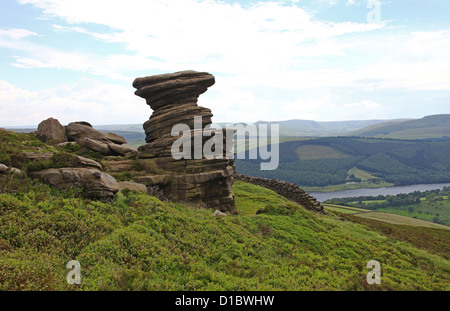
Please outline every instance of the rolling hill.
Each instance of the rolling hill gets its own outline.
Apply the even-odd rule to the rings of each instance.
[[[280,136],[284,137],[285,136],[320,137],[341,135],[349,132],[369,126],[386,122],[386,120],[371,120],[349,121],[337,121],[323,122],[308,120],[288,120],[286,121],[259,121],[255,123],[255,125],[264,124],[279,124],[280,128]]]
[[[352,181],[352,186],[360,185],[365,187],[374,186],[387,186],[386,182],[398,186],[425,183],[441,183],[450,182],[450,140],[435,141],[382,139],[378,138],[330,137],[297,141],[286,142],[279,144],[279,165],[276,170],[268,171],[260,170],[261,159],[253,159],[239,154],[236,162],[237,172],[246,175],[285,180],[304,187],[323,187],[333,185],[344,185]]]
[[[345,135],[350,136],[375,137],[402,139],[415,139],[450,138],[450,114],[444,114],[438,115],[427,116],[421,119],[401,121],[401,120],[385,122],[373,125],[350,132]]]

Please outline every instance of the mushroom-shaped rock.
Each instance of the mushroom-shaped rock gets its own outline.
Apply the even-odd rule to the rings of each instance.
[[[172,153],[172,147],[181,135],[172,136],[172,130],[175,125],[182,124],[188,127],[188,131],[183,130],[183,138],[191,142],[190,146],[193,156],[196,150],[202,150],[214,135],[214,141],[221,142],[231,135],[226,135],[226,131],[219,130],[212,135],[210,127],[212,115],[211,110],[197,105],[198,97],[216,82],[214,76],[206,72],[186,71],[145,77],[135,79],[133,85],[136,89],[135,94],[145,99],[147,104],[154,110],[148,121],[143,126],[145,131],[147,144],[140,147],[137,162],[143,171],[149,175],[133,178],[149,187],[157,185],[163,191],[165,196],[176,201],[192,202],[198,205],[203,205],[225,212],[236,213],[234,198],[231,192],[232,176],[234,169],[234,158],[229,156],[227,145],[233,146],[233,144],[223,144],[225,152],[219,151],[214,143],[214,149],[221,156],[210,158],[202,157],[175,159]]]

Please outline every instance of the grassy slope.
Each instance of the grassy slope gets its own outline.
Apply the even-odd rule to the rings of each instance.
[[[432,228],[445,229],[450,230],[450,227],[440,224],[434,223],[426,219],[420,219],[412,218],[412,216],[407,215],[403,215],[396,210],[392,208],[393,212],[385,211],[388,209],[379,209],[374,211],[370,210],[353,207],[345,206],[341,206],[333,204],[324,204],[326,210],[336,212],[343,214],[348,214],[381,222],[386,223],[411,226],[416,227],[427,227]]]
[[[422,199],[419,204],[408,205],[404,206],[379,209],[377,210],[386,212],[405,216],[410,217],[414,217],[425,220],[429,221],[433,221],[433,218],[438,215],[443,224],[450,224],[450,199],[445,199],[441,201],[433,202],[426,200]]]
[[[394,290],[450,290],[450,261],[428,241],[433,237],[444,251],[448,249],[450,241],[448,230],[429,231],[424,227],[412,242],[394,237],[373,224],[346,222],[331,217],[314,214],[268,190],[241,182],[236,182],[233,187],[240,216],[215,217],[212,210],[200,210],[182,204],[164,203],[151,196],[129,192],[119,193],[112,202],[104,203],[81,198],[78,190],[61,192],[25,177],[4,175],[0,177],[0,290],[276,290],[371,290],[375,289]],[[382,285],[370,286],[366,284],[367,264],[368,260],[379,260],[382,267]],[[65,266],[71,259],[81,262],[82,285],[67,285],[66,276],[69,271]],[[2,142],[2,156],[7,159],[6,145],[14,152],[28,144],[38,144],[33,137],[21,136],[19,140],[8,145],[11,139]],[[266,213],[255,215],[256,210],[265,206]],[[49,147],[38,145],[44,150]],[[404,227],[407,234],[410,227]]]
[[[82,199],[75,193],[61,193],[27,178],[2,177],[3,192],[0,196],[0,289],[15,290],[31,289],[44,290],[57,289],[68,290],[76,288],[67,284],[65,278],[68,271],[64,265],[70,260],[79,260],[82,268],[82,284],[78,289],[91,290],[308,290],[420,289],[425,290],[450,289],[450,262],[441,256],[385,236],[362,225],[313,214],[267,190],[237,181],[233,187],[238,199],[239,216],[214,217],[212,210],[199,210],[179,204],[164,203],[148,195],[129,193],[119,194],[112,203],[103,203]],[[366,285],[366,263],[373,259],[380,261],[383,269],[382,284],[375,287]],[[255,207],[266,205],[267,213],[254,216]],[[443,243],[449,244],[448,234]]]

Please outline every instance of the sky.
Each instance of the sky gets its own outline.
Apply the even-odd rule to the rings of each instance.
[[[87,121],[94,125],[144,123],[153,112],[142,98],[135,96],[132,82],[138,77],[188,70],[205,71],[215,75],[216,83],[200,96],[198,105],[212,109],[214,122],[237,122],[276,121],[296,119],[323,121],[412,118],[419,118],[429,115],[450,113],[450,0],[310,0],[280,1],[182,0],[1,0],[0,5],[0,127],[17,126],[33,126],[50,117],[56,118],[64,125],[74,121]]]

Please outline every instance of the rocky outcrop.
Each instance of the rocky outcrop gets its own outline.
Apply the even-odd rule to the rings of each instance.
[[[210,136],[205,136],[206,131],[210,131],[206,127],[211,124],[212,115],[211,110],[197,105],[198,97],[216,82],[214,78],[210,73],[191,71],[185,71],[176,73],[137,78],[132,84],[137,89],[135,94],[145,99],[148,105],[153,109],[153,113],[148,121],[143,124],[146,135],[146,144],[139,148],[137,164],[146,172],[146,176],[134,177],[135,181],[145,184],[149,187],[158,186],[170,200],[188,202],[226,212],[235,213],[236,209],[231,188],[233,180],[232,176],[235,171],[234,160],[223,156],[228,150],[224,149],[223,154],[212,159],[202,156],[194,158],[194,152],[198,147],[202,148],[208,139],[219,134],[213,130]],[[191,140],[191,158],[174,159],[171,150],[173,144],[180,136],[171,136],[172,128],[178,124],[183,124],[188,126],[190,130],[182,136]],[[226,139],[226,130],[216,139]]]
[[[94,199],[112,199],[119,190],[119,185],[113,177],[106,173],[93,168],[51,168],[35,172],[29,172],[28,175],[32,178],[37,179],[58,189],[67,189],[73,187],[78,187],[82,188],[85,196]]]
[[[38,125],[37,135],[40,140],[47,143],[56,144],[63,146],[70,144],[77,143],[85,147],[86,149],[95,151],[108,156],[125,156],[129,157],[136,156],[138,152],[136,148],[128,144],[125,138],[115,133],[104,133],[94,129],[90,123],[85,121],[71,122],[65,127],[60,124],[58,120],[51,118],[43,121]]]
[[[248,176],[235,173],[233,177],[237,180],[243,181],[249,183],[263,187],[269,189],[282,196],[311,210],[324,214],[326,214],[323,207],[321,203],[319,202],[313,197],[304,191],[302,188],[295,184],[280,180],[276,179],[271,179],[255,177]]]
[[[48,143],[56,144],[64,142],[68,140],[64,126],[62,126],[58,120],[53,118],[49,118],[46,120],[42,121],[39,125],[36,133],[38,138],[42,141]]]
[[[90,168],[94,168],[100,170],[102,170],[102,165],[96,161],[88,158],[76,155],[72,155],[70,159],[70,163],[66,163],[69,164],[67,165],[73,167]],[[25,158],[31,161],[36,161],[40,162],[49,161],[53,158],[55,154],[51,152],[47,153],[25,152],[23,154]]]
[[[81,121],[79,122],[75,122],[69,123],[66,127],[66,133],[69,140],[74,141],[82,145],[86,148],[100,153],[104,155],[121,155],[132,154],[137,155],[138,152],[136,148],[126,143],[125,138],[114,133],[103,133],[94,129],[88,122]]]

